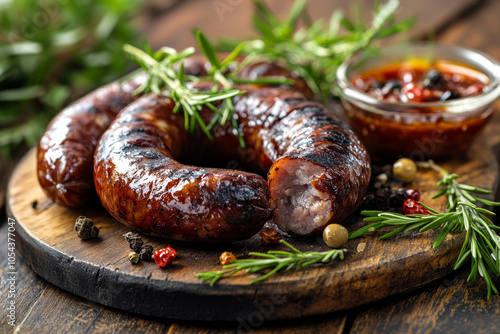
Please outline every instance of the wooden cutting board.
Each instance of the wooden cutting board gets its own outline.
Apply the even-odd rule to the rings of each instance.
[[[36,177],[35,151],[31,150],[18,165],[10,181],[7,202],[9,216],[16,221],[17,250],[36,273],[60,288],[101,304],[142,314],[176,319],[229,320],[251,327],[265,319],[282,319],[321,314],[345,309],[418,288],[451,272],[463,240],[460,234],[449,236],[439,248],[432,250],[432,241],[438,232],[432,231],[422,234],[411,232],[386,241],[377,239],[384,231],[377,231],[366,237],[349,241],[346,247],[348,251],[344,261],[335,261],[326,265],[313,265],[302,270],[279,274],[268,280],[254,285],[247,284],[259,274],[241,274],[221,281],[212,288],[194,276],[199,272],[221,269],[217,259],[222,251],[231,251],[240,259],[251,251],[286,250],[283,245],[262,246],[258,235],[249,240],[226,245],[200,245],[143,237],[144,241],[157,249],[170,245],[178,251],[178,258],[164,270],[152,263],[142,262],[133,266],[126,258],[130,250],[123,235],[130,230],[115,220],[101,207],[73,210],[56,205],[45,196],[38,184]],[[460,181],[485,188],[496,189],[498,178],[498,165],[492,154],[479,143],[466,156],[443,164],[445,168],[461,175]],[[431,200],[439,176],[433,171],[423,171],[411,187],[419,188],[424,202],[439,210],[444,210],[445,199]],[[74,232],[74,221],[79,215],[89,216],[100,229],[99,239],[90,241],[81,241]],[[301,250],[328,250],[320,237],[286,239]],[[351,231],[363,225],[360,217],[354,214],[345,225]]]

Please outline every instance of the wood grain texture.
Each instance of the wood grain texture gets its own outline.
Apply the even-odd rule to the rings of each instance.
[[[248,319],[241,319],[236,323],[232,324],[222,323],[210,323],[204,322],[200,323],[186,322],[177,322],[172,324],[168,333],[171,334],[207,334],[214,333],[223,334],[244,333],[267,334],[276,334],[284,332],[288,334],[315,334],[320,333],[341,334],[345,332],[347,315],[344,311],[327,316],[317,317],[311,317],[307,319],[297,319],[290,321],[286,321],[263,322],[257,317],[249,321]]]
[[[92,302],[66,293],[61,293],[58,288],[52,285],[48,285],[43,294],[37,300],[31,311],[17,328],[17,333],[38,333],[42,334],[57,333],[164,333],[172,326],[169,322],[137,316],[126,312],[121,312],[108,308],[103,307]]]
[[[453,333],[470,333],[470,329],[477,325],[480,333],[496,333],[499,326],[495,321],[498,317],[498,312],[486,307],[487,312],[483,312],[478,306],[499,305],[497,296],[488,304],[484,300],[485,289],[483,284],[475,287],[464,283],[467,273],[462,273],[458,276],[454,275],[417,291],[349,311],[349,322],[343,333],[349,333],[351,324],[354,333],[357,329],[370,328],[362,323],[372,324],[375,332],[388,327],[383,325],[392,322],[391,333],[404,333],[408,326],[401,318],[414,323],[413,332],[425,332],[419,329],[418,323],[439,312],[440,328],[451,328]],[[105,318],[109,329],[130,328],[127,323],[131,322],[138,333],[144,332],[142,327],[151,328],[151,332],[166,332],[163,320],[146,318],[135,315],[123,316],[123,312],[104,307],[73,296],[59,289],[54,289],[53,293],[47,294],[48,300],[42,303],[36,302],[48,284],[31,271],[27,264],[20,260],[19,265],[18,298],[19,324],[25,317],[31,331],[23,330],[22,323],[20,333],[32,332],[41,333],[68,333],[65,327],[67,322],[61,324],[55,316],[67,318],[90,306],[101,311],[89,315],[87,325],[78,328],[83,332],[92,332],[92,323],[100,317],[101,312],[109,312],[110,316]],[[468,12],[469,16],[455,20],[441,33],[437,36],[437,40],[467,46],[474,46],[500,60],[500,50],[498,42],[498,33],[500,29],[498,17],[500,1],[480,1],[487,4],[476,11]],[[461,1],[429,1],[416,1],[410,1],[422,10],[419,21],[426,21],[428,17],[449,18],[448,10],[455,11]],[[469,289],[476,291],[479,299],[471,298],[451,298],[445,303],[432,299],[438,296],[447,297],[445,292],[425,297],[426,301],[419,307],[409,307],[399,310],[406,299],[417,300],[423,295],[438,288],[443,291],[454,289],[458,283],[462,293]],[[192,333],[195,329],[206,333],[231,332],[236,332],[236,328],[219,323],[203,323],[183,322],[172,326],[171,333],[185,332]],[[338,316],[339,312],[310,320],[306,319],[292,324],[316,333],[331,332],[336,333],[336,319],[330,326],[327,321]],[[491,123],[486,127],[483,137],[490,137],[484,147],[491,147],[500,142],[500,115],[495,114]],[[168,29],[155,33],[157,45],[168,44],[174,46],[171,39],[172,35],[185,33],[175,26],[164,23],[155,26],[165,25]],[[186,8],[174,11],[176,18],[182,15],[179,21],[189,21],[187,26],[196,25],[195,16],[190,12],[198,6],[187,5],[191,2],[183,0],[179,8]],[[46,330],[41,326],[36,326],[37,319],[30,316],[46,313],[45,317],[51,316],[52,322],[45,321]],[[294,326],[288,326],[288,322],[274,324],[277,333],[294,331]],[[0,325],[0,333],[10,333],[14,330],[3,321]],[[247,17],[250,13],[232,12],[231,16]],[[0,241],[0,249],[6,249],[6,238],[2,237]],[[326,324],[320,330],[314,331],[316,322]],[[0,297],[5,301],[4,281],[3,279]],[[0,235],[6,235],[6,225],[2,224],[0,231]],[[228,34],[238,33],[236,28],[226,28]],[[495,161],[500,149],[494,149],[495,154],[489,158]],[[172,20],[170,14],[165,14],[163,21]],[[222,24],[214,17],[211,23],[215,25]],[[434,10],[435,6],[444,6],[441,12]],[[258,333],[267,330],[265,326],[254,331]],[[1,270],[7,264],[0,259]],[[426,327],[426,332],[434,333],[431,327]],[[51,307],[37,311],[45,304]],[[446,310],[438,309],[437,305],[444,305]],[[157,322],[161,324],[156,327],[148,327]],[[58,300],[51,304],[50,299]],[[338,1],[327,1],[334,4]]]
[[[16,290],[15,295],[15,324],[20,324],[24,318],[28,315],[38,299],[43,293],[48,283],[32,272],[30,267],[25,264],[19,256],[22,254],[16,249],[17,257],[15,263],[15,269],[16,275],[15,286]],[[7,309],[11,300],[8,296],[10,286],[7,280],[9,276],[8,272],[12,270],[8,269],[7,256],[0,256],[0,273],[2,278],[0,286],[0,299],[2,300],[0,329],[0,333],[6,333],[13,332],[16,327],[13,327],[8,324],[10,318],[6,318],[9,313]],[[2,255],[7,254],[8,243],[7,234],[8,230],[6,219],[2,217],[0,231],[0,245],[3,252]]]
[[[54,204],[46,198],[36,180],[34,151],[30,151],[15,171],[8,188],[8,207],[10,214],[17,222],[20,248],[25,259],[36,272],[50,282],[68,291],[96,302],[128,311],[169,318],[207,320],[229,320],[246,319],[256,313],[265,314],[265,319],[282,319],[321,314],[350,308],[420,287],[450,272],[461,245],[462,235],[449,236],[440,248],[432,249],[432,241],[437,232],[433,231],[423,234],[410,233],[387,242],[377,239],[384,231],[377,231],[368,237],[351,241],[347,244],[348,254],[345,261],[337,261],[325,266],[312,266],[302,270],[276,276],[266,282],[250,286],[249,281],[258,275],[238,275],[222,281],[213,287],[199,281],[195,273],[219,269],[218,256],[223,251],[231,251],[239,258],[251,251],[266,251],[272,249],[284,249],[284,245],[262,246],[257,235],[248,241],[216,246],[190,244],[145,237],[145,241],[156,249],[171,245],[178,251],[179,257],[166,269],[162,270],[152,263],[131,264],[127,259],[128,245],[123,235],[129,230],[116,221],[99,206],[81,210],[71,210]],[[495,188],[498,180],[498,164],[490,159],[491,154],[485,150],[473,149],[468,155],[446,163],[445,167],[462,175],[461,181],[485,188]],[[445,199],[430,201],[438,177],[432,170],[420,174],[414,186],[421,191],[423,201],[442,211],[445,205]],[[73,230],[74,221],[80,214],[92,218],[101,231],[99,239],[85,242],[78,239]],[[300,249],[323,251],[328,249],[319,236],[289,240]],[[354,216],[345,224],[351,231],[363,224],[358,216]],[[359,251],[358,244],[363,244],[365,250]],[[31,206],[34,201],[38,203],[36,209]]]
[[[492,300],[488,302],[485,298],[486,285],[482,280],[476,285],[466,283],[469,272],[463,270],[458,274],[452,275],[429,289],[422,290],[418,293],[407,296],[391,303],[371,305],[370,309],[360,312],[350,331],[351,334],[378,333],[388,334],[395,333],[496,333],[500,327],[500,305],[498,296],[493,296]],[[495,285],[500,286],[500,278],[496,276],[493,280]]]
[[[185,48],[196,44],[191,31],[193,27],[201,29],[210,38],[216,40],[222,36],[233,38],[247,38],[257,35],[252,28],[251,17],[253,10],[253,2],[242,0],[228,0],[198,1],[191,0],[173,8],[144,31],[154,49],[165,45],[179,49]],[[432,31],[438,31],[446,26],[455,18],[467,12],[471,7],[485,2],[481,0],[452,0],[444,1],[422,0],[401,0],[401,5],[396,16],[400,20],[415,16],[420,18],[405,38],[420,38],[432,35]],[[308,9],[310,16],[314,19],[321,18],[328,21],[334,10],[340,10],[349,17],[355,19],[360,18],[367,22],[371,22],[371,16],[366,13],[371,13],[375,0],[356,1],[360,6],[357,11],[352,1],[334,0],[330,1],[318,0],[308,0]],[[286,0],[264,1],[278,16],[284,18],[293,1]]]

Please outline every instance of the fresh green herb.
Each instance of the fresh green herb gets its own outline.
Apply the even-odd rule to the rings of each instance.
[[[266,253],[260,253],[252,252],[248,255],[259,257],[255,259],[246,259],[236,260],[229,264],[223,266],[223,270],[200,273],[196,275],[203,281],[209,281],[212,287],[218,280],[232,275],[242,270],[246,270],[247,273],[253,273],[265,270],[269,270],[266,274],[258,278],[251,280],[250,285],[264,280],[270,277],[280,271],[288,271],[292,269],[298,269],[316,263],[328,263],[338,257],[343,261],[346,249],[334,249],[323,252],[307,251],[309,252],[302,252],[283,240],[279,240],[294,252],[278,251],[270,251]]]
[[[371,26],[367,27],[364,23],[354,23],[337,11],[333,13],[329,21],[318,20],[311,24],[311,20],[307,17],[306,0],[296,0],[286,18],[282,22],[260,1],[255,2],[255,13],[253,17],[253,26],[260,35],[259,38],[245,42],[244,53],[263,57],[271,61],[281,61],[290,69],[295,71],[306,80],[310,88],[326,103],[332,95],[337,97],[338,93],[336,86],[336,69],[345,60],[360,50],[368,48],[373,40],[402,32],[408,30],[414,22],[413,18],[394,24],[394,14],[399,5],[399,0],[390,0],[380,6],[376,6]],[[222,40],[220,49],[232,48],[238,43],[230,40]],[[305,28],[297,29],[297,25],[301,17],[304,22]]]
[[[42,134],[49,120],[69,101],[97,87],[114,80],[123,75],[129,65],[122,52],[121,47],[124,43],[134,41],[136,37],[129,17],[139,6],[140,1],[96,0],[88,2],[74,1],[46,1],[13,0],[0,2],[0,101],[0,152],[5,157],[12,157],[22,145],[34,145]]]
[[[212,138],[210,131],[216,124],[225,125],[229,120],[237,132],[241,146],[244,147],[244,142],[239,131],[239,127],[233,113],[234,109],[232,98],[246,92],[235,88],[235,84],[241,83],[292,84],[293,80],[282,78],[243,79],[236,77],[243,66],[239,66],[227,75],[224,74],[243,48],[243,44],[239,45],[223,60],[219,59],[211,43],[201,31],[197,31],[196,37],[199,48],[211,65],[208,77],[197,78],[185,75],[183,61],[196,51],[192,47],[179,52],[172,48],[164,47],[153,53],[149,47],[144,51],[127,44],[124,49],[144,70],[148,76],[147,80],[135,93],[143,93],[152,92],[156,94],[170,98],[175,102],[174,113],[183,110],[186,128],[193,132],[197,123],[209,138]],[[209,81],[213,83],[210,90],[200,90],[193,88],[192,81]],[[209,124],[205,124],[200,114],[203,108],[208,108],[214,112],[213,116]],[[248,64],[249,60],[243,60],[240,64]],[[220,104],[217,108],[215,102]]]
[[[349,234],[349,239],[357,238],[370,232],[386,227],[398,226],[394,230],[380,237],[380,239],[387,239],[400,233],[418,229],[422,232],[432,229],[442,228],[434,241],[433,248],[438,247],[445,239],[447,235],[457,230],[466,232],[466,236],[460,253],[453,269],[461,267],[467,260],[471,259],[471,272],[467,281],[475,282],[478,274],[485,279],[487,287],[487,299],[491,299],[491,292],[498,293],[497,289],[493,283],[487,269],[491,270],[493,274],[500,276],[500,237],[494,230],[500,230],[500,226],[495,226],[486,215],[494,215],[492,211],[476,206],[477,202],[490,206],[500,206],[499,202],[490,201],[479,197],[474,194],[490,194],[491,191],[459,183],[457,174],[451,174],[431,161],[423,163],[418,163],[419,167],[431,168],[441,173],[444,177],[436,184],[442,188],[433,198],[447,195],[448,200],[447,213],[440,213],[421,203],[429,210],[430,215],[415,214],[407,215],[378,211],[364,211],[360,213],[368,217],[363,220],[371,223]]]

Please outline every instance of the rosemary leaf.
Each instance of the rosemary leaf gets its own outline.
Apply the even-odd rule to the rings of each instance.
[[[449,173],[441,167],[437,166],[433,161],[419,163],[419,167],[430,168],[442,174],[442,179],[436,184],[442,187],[434,198],[447,193],[449,213],[440,213],[422,204],[429,209],[430,215],[402,215],[377,211],[364,211],[360,214],[367,216],[363,221],[374,222],[348,234],[350,239],[359,237],[371,231],[385,227],[402,225],[379,238],[386,239],[394,236],[402,232],[406,232],[420,227],[419,233],[432,229],[441,228],[433,244],[434,248],[439,247],[448,235],[458,229],[466,234],[460,253],[454,265],[454,269],[461,267],[467,260],[471,259],[471,272],[466,281],[475,282],[478,274],[485,280],[487,288],[487,300],[491,298],[492,293],[498,294],[498,290],[493,283],[489,274],[488,269],[495,275],[500,276],[500,236],[494,232],[500,230],[500,226],[496,226],[484,214],[493,215],[494,213],[489,210],[477,207],[476,202],[482,203],[489,206],[499,206],[500,203],[478,197],[472,194],[491,194],[489,190],[458,183],[458,175]]]
[[[317,263],[328,263],[337,258],[343,260],[346,249],[333,249],[323,252],[307,251],[309,252],[302,252],[285,241],[280,239],[281,242],[294,252],[278,251],[270,251],[266,253],[260,253],[252,252],[248,254],[258,258],[234,260],[231,264],[223,266],[223,270],[199,273],[195,275],[203,281],[210,281],[211,287],[219,280],[232,275],[239,271],[246,270],[247,273],[254,273],[269,270],[266,274],[250,281],[250,284],[254,284],[268,278],[281,271],[288,271],[294,268],[302,268]]]

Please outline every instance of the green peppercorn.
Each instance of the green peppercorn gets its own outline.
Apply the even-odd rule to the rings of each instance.
[[[323,238],[325,242],[329,247],[336,248],[340,247],[345,244],[348,240],[348,232],[346,228],[338,224],[329,224],[323,232]]]
[[[134,252],[130,252],[128,256],[129,261],[134,264],[138,263],[140,259],[140,257],[138,253]]]
[[[414,180],[416,176],[417,172],[417,167],[414,161],[410,159],[406,158],[402,158],[400,159],[394,163],[393,168],[393,173],[397,178],[406,183],[408,183]]]

